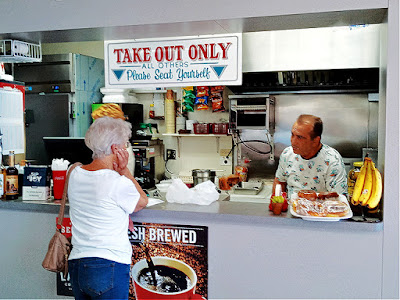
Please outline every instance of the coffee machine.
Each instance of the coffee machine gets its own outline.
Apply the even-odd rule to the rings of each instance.
[[[154,187],[156,182],[162,181],[164,175],[165,169],[164,161],[163,156],[163,145],[153,140],[132,140],[131,142],[134,155],[135,159],[135,167],[134,176],[135,178],[143,189],[148,189]]]

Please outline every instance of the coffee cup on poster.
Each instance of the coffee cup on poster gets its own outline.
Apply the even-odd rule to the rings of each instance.
[[[200,295],[195,293],[195,290],[197,282],[197,276],[192,267],[179,260],[167,257],[156,256],[151,258],[154,264],[156,284],[154,281],[152,273],[149,268],[147,261],[143,259],[135,263],[131,271],[131,276],[134,286],[136,299],[140,300],[145,299],[205,299]]]

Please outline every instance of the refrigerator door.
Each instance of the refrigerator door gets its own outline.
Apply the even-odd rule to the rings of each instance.
[[[59,94],[43,95],[31,94],[26,96],[26,159],[31,160],[35,160],[33,164],[50,164],[51,162],[47,155],[42,137],[69,137],[69,94]]]

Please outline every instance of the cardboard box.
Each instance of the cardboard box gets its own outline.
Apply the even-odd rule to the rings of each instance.
[[[24,168],[24,172],[22,194],[23,200],[47,200],[50,195],[50,188],[51,168],[47,166],[30,166]]]

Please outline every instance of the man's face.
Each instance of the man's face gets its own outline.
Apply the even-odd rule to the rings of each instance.
[[[291,143],[293,150],[294,154],[298,154],[305,159],[310,159],[316,154],[319,149],[320,143],[320,136],[313,139],[311,137],[311,133],[313,129],[313,125],[309,123],[299,124],[295,122],[292,128],[291,135]]]

